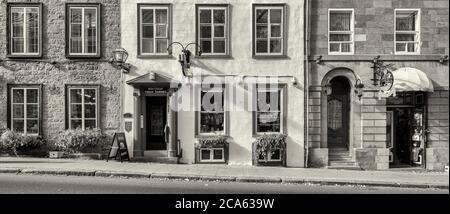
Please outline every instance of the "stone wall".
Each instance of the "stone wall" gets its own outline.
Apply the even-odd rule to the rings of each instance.
[[[120,11],[119,0],[76,1],[78,3],[86,2],[95,3],[101,3],[102,7],[101,16],[101,58],[89,60],[74,59],[70,60],[65,57],[65,3],[75,1],[53,0],[31,0],[26,2],[43,2],[43,16],[43,42],[42,46],[43,52],[43,58],[28,60],[15,60],[6,58],[6,1],[1,0],[0,5],[0,103],[0,129],[7,129],[7,84],[42,84],[43,88],[42,95],[42,132],[45,138],[52,139],[65,128],[65,84],[91,84],[100,85],[100,128],[110,133],[118,130],[120,122],[120,99],[119,95],[120,83],[120,71],[107,62],[112,55],[112,51],[120,46]],[[7,2],[24,2],[16,0],[10,0]]]
[[[449,162],[449,90],[437,90],[429,96],[428,101],[428,128],[429,132],[428,137],[428,143],[426,151],[426,164],[428,169],[433,170],[443,170],[445,165]]]
[[[421,54],[449,54],[449,18],[448,13],[449,5],[449,1],[445,0],[385,0],[381,1],[367,0],[311,0],[311,24],[311,51],[312,55],[326,55],[328,52],[327,34],[328,36],[328,8],[354,8],[355,18],[355,43],[355,54],[375,54],[379,55],[388,54],[393,54],[394,50],[394,37],[392,32],[394,32],[394,9],[399,8],[420,8],[421,12],[421,39],[422,43],[421,50]]]

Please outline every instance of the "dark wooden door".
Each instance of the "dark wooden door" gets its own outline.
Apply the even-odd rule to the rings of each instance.
[[[349,141],[349,135],[348,137],[349,129],[349,101],[348,95],[336,94],[328,97],[328,147],[331,148],[344,148],[348,149]]]
[[[165,134],[164,131],[167,121],[167,116],[166,112],[167,104],[166,97],[147,97],[146,103],[147,123],[147,139],[146,146],[147,150],[166,150]]]

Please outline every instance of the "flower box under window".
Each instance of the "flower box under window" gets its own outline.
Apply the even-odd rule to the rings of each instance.
[[[286,136],[281,134],[275,134],[273,135],[267,135],[259,136],[253,144],[252,146],[253,160],[253,164],[259,166],[286,166]]]

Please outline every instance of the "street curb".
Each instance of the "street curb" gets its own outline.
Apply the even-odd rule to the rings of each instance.
[[[24,169],[20,171],[23,174],[39,174],[54,175],[58,175],[77,176],[94,176],[95,174],[95,170],[71,170],[51,169]]]
[[[289,178],[267,177],[245,176],[242,177],[234,176],[200,175],[171,173],[155,173],[133,172],[116,171],[94,170],[81,170],[73,169],[75,170],[53,169],[37,169],[29,168],[31,169],[9,168],[0,168],[0,173],[31,174],[54,175],[79,176],[111,177],[133,178],[160,179],[196,180],[207,181],[239,182],[252,183],[281,183],[304,184],[337,185],[356,185],[380,187],[390,187],[413,188],[426,188],[449,189],[449,186],[444,184],[436,184],[424,183],[420,184],[391,182],[385,181],[369,181],[349,180],[327,179],[319,179]]]
[[[99,177],[116,177],[133,178],[150,178],[151,173],[134,172],[130,172],[112,171],[95,171],[95,172],[94,176]]]
[[[19,168],[0,168],[0,173],[16,173],[16,174],[21,172],[21,169]]]

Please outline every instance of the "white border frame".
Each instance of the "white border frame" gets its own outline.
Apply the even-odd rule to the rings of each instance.
[[[229,55],[229,8],[228,6],[216,5],[201,5],[197,7],[196,6],[197,19],[196,28],[198,33],[197,36],[197,40],[202,50],[202,56],[225,56]],[[204,48],[201,45],[201,29],[202,23],[200,23],[200,11],[203,10],[207,10],[211,11],[211,24],[210,22],[211,30],[211,53],[209,53],[203,52]],[[224,39],[225,43],[225,52],[223,53],[214,53],[214,41],[215,37],[214,30],[216,25],[225,27],[224,28],[224,37],[216,37],[219,39]],[[222,24],[215,24],[214,21],[214,16],[213,12],[216,10],[225,10],[225,22],[222,26]]]
[[[286,7],[284,6],[277,6],[263,5],[255,4],[252,12],[253,16],[254,16],[252,20],[254,21],[253,26],[253,30],[254,32],[252,36],[255,38],[252,38],[254,47],[254,56],[283,56],[285,52],[286,37],[284,31],[286,19],[285,20],[286,12]],[[257,18],[257,12],[255,12],[259,9],[267,9],[268,11],[268,23],[267,21],[268,32],[267,43],[268,41],[267,48],[267,52],[263,53],[257,51],[257,40],[258,42],[257,33],[257,25],[258,27]],[[271,26],[273,25],[270,21],[270,10],[272,10],[273,9],[281,9],[281,22],[279,25],[281,30],[280,32],[281,36],[279,37],[271,37]],[[271,38],[276,39],[281,39],[281,49],[279,53],[274,53],[270,52],[270,42]],[[277,24],[274,24],[275,26],[279,24]]]
[[[395,9],[394,10],[394,24],[393,28],[394,42],[394,47],[393,47],[395,56],[396,55],[420,55],[421,53],[421,48],[422,44],[421,37],[421,9],[419,8],[397,8]],[[406,51],[402,52],[398,52],[396,49],[396,43],[397,45],[396,36],[396,19],[397,13],[398,11],[409,12],[417,12],[417,19],[419,20],[415,20],[416,22],[416,28],[418,28],[418,30],[416,30],[416,36],[418,37],[418,41],[413,41],[418,45],[417,49],[417,52],[408,52]],[[405,48],[407,51],[407,46]]]
[[[79,86],[71,86],[67,89],[68,91],[66,100],[67,99],[68,99],[67,103],[68,113],[67,117],[68,123],[68,129],[73,130],[72,123],[71,125],[72,117],[71,119],[72,107],[71,109],[72,103],[70,99],[71,97],[71,90],[81,90],[82,92],[81,99],[82,97],[81,103],[77,103],[82,105],[82,110],[81,114],[82,114],[80,119],[75,119],[77,120],[81,120],[82,124],[81,130],[86,130],[85,123],[86,118],[85,117],[85,100],[84,96],[86,88],[87,90],[91,89],[95,90],[96,101],[95,104],[95,113],[96,115],[95,120],[95,124],[97,129],[99,128],[98,125],[99,113],[98,109],[99,99],[99,92],[98,88],[86,86],[87,87]],[[92,120],[94,118],[88,118],[88,120]]]
[[[222,84],[223,98],[223,109],[224,119],[223,124],[224,130],[219,132],[201,132],[201,116],[202,110],[201,112],[202,99],[201,92],[203,91],[202,86],[203,85],[198,85],[200,86],[196,93],[198,93],[198,98],[197,102],[198,110],[196,114],[197,119],[196,124],[197,128],[196,133],[196,135],[201,136],[216,136],[227,135],[228,133],[227,129],[228,130],[227,126],[228,124],[227,103],[228,105],[227,98],[228,94],[226,88],[227,88],[225,84]],[[214,88],[210,89],[214,91]]]
[[[327,18],[328,16],[327,23],[327,36],[328,34],[327,43],[328,55],[354,55],[355,45],[354,36],[355,38],[354,24],[355,26],[355,15],[354,8],[329,8],[328,11]],[[350,24],[351,30],[350,28],[351,36],[351,51],[349,52],[340,52],[342,51],[336,52],[331,52],[330,49],[330,12],[332,12],[333,11],[340,11],[342,12],[347,11],[347,12],[351,11],[352,15],[351,16],[351,20]],[[339,33],[339,31],[334,31],[335,33]]]
[[[22,118],[24,121],[24,130],[21,134],[32,136],[39,136],[41,125],[41,113],[40,115],[41,109],[41,102],[40,97],[42,92],[41,91],[39,87],[11,87],[10,92],[9,91],[11,100],[10,105],[11,111],[9,112],[10,114],[11,126],[11,130],[15,130],[14,127],[14,104],[19,105],[17,104],[23,105],[24,109],[24,117]],[[28,134],[27,129],[27,104],[28,106],[27,97],[27,91],[30,90],[37,90],[38,92],[37,99],[37,103],[31,103],[38,106],[38,118],[36,119],[34,118],[29,120],[37,120],[38,124],[38,131],[39,132],[35,133]],[[23,103],[14,103],[14,95],[13,91],[16,90],[24,90],[24,99]]]
[[[286,100],[285,95],[285,87],[282,86],[284,85],[277,85],[276,87],[262,88],[263,92],[278,92],[280,97],[280,101],[279,105],[280,109],[280,131],[278,132],[258,132],[258,125],[257,121],[258,113],[258,96],[259,90],[262,90],[258,86],[258,84],[256,84],[254,99],[254,104],[257,106],[254,106],[255,113],[253,118],[255,127],[254,128],[254,132],[256,135],[271,134],[282,134],[286,131],[284,131],[284,126],[285,120],[284,122],[285,108],[285,104]]]
[[[224,148],[200,148],[199,151],[199,162],[225,162],[225,152]],[[221,150],[222,154],[222,159],[214,159],[214,150]],[[202,151],[206,151],[205,150],[209,151],[210,155],[210,159],[204,160],[206,159],[202,159]]]
[[[100,20],[96,17],[100,17],[98,13],[100,13],[99,12],[96,6],[69,6],[68,9],[68,21],[67,19],[68,25],[68,45],[69,49],[68,50],[68,54],[71,56],[95,56],[99,54],[100,44],[99,46],[100,41],[97,40],[102,36],[99,35],[100,31],[99,26]],[[85,10],[87,9],[95,9],[96,13],[95,15],[96,21],[96,33],[95,40],[96,52],[94,53],[88,53],[86,52],[85,41],[85,22],[84,17],[85,19]],[[82,10],[81,31],[82,53],[75,53],[71,52],[72,45],[71,41],[72,23],[71,19],[72,9],[80,9]]]
[[[166,39],[167,41],[167,45],[169,45],[170,41],[170,37],[171,19],[171,12],[170,7],[168,4],[167,6],[163,5],[156,5],[152,6],[140,6],[139,9],[139,39],[138,37],[139,43],[139,55],[142,56],[166,56],[168,55],[168,51],[161,53],[157,53],[156,50],[156,40],[159,39]],[[143,50],[143,25],[142,18],[143,20],[142,11],[145,9],[152,9],[153,11],[153,21],[152,25],[153,29],[153,52],[151,53],[144,53]],[[156,36],[156,10],[161,10],[159,9],[163,9],[167,11],[166,36],[165,38]]]
[[[10,17],[9,21],[10,39],[9,37],[10,47],[9,46],[11,55],[18,56],[36,56],[40,54],[41,50],[41,31],[42,33],[41,18],[42,12],[40,7],[38,6],[11,6],[10,9],[8,16]],[[28,38],[27,21],[28,23],[27,14],[27,9],[32,9],[30,8],[34,8],[38,9],[38,33],[37,37],[38,41],[38,49],[36,53],[34,53],[28,52],[27,47]],[[25,46],[23,47],[24,51],[23,53],[15,52],[13,52],[13,44],[14,46],[13,39],[13,25],[12,10],[15,8],[23,9],[24,16],[23,25],[23,43],[21,43]]]

